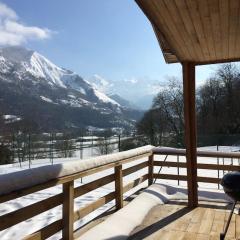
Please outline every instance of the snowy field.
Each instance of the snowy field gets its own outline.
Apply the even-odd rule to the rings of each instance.
[[[28,220],[16,225],[6,230],[0,232],[0,240],[20,239],[24,236],[30,234],[58,219],[61,218],[62,211],[61,206],[59,206]],[[0,205],[0,216],[10,212],[60,193],[62,190],[62,185],[54,187],[7,202]],[[114,184],[111,183],[75,199],[75,210],[76,210],[109,193],[114,191]],[[103,212],[110,208],[114,205],[114,201],[112,201],[75,223],[75,228],[81,226]],[[75,181],[75,187],[86,183],[109,174],[113,173],[113,169],[109,169],[93,175],[82,178],[83,183],[82,184],[80,179]],[[21,169],[18,164],[11,164],[13,165],[0,166],[0,174],[3,174],[22,170],[29,167],[24,165]],[[124,185],[148,172],[146,168],[124,178]],[[218,171],[214,170],[198,170],[198,176],[218,177]],[[224,159],[220,158],[218,162],[228,165],[230,164],[239,165],[238,159]],[[198,158],[198,162],[205,163],[213,163],[217,164],[217,158]],[[177,168],[162,167],[161,173],[177,174]],[[199,188],[202,189],[206,188],[217,189],[217,184],[199,183]],[[177,181],[169,180],[159,180],[156,182],[168,185],[177,186]],[[229,151],[234,152],[239,151],[239,147],[220,147],[219,151]],[[68,162],[71,160],[83,161],[77,157],[76,158],[66,159],[62,158],[55,161],[54,164]],[[31,167],[36,167],[48,164],[51,164],[45,160],[44,161],[38,160]],[[138,187],[124,195],[125,198],[138,189],[147,186],[147,181]],[[131,166],[146,160],[145,158],[124,165],[124,168]],[[216,147],[206,147],[200,149],[203,150],[216,151]],[[168,156],[167,161],[176,161],[176,156]],[[53,239],[60,239],[62,234],[57,234],[50,238]],[[164,160],[165,156],[156,156],[155,160]],[[186,169],[180,169],[180,175],[186,175]],[[186,182],[180,181],[180,187],[186,187]],[[180,162],[184,162],[186,157],[179,157]],[[159,167],[155,167],[154,171],[159,172]],[[219,171],[220,177],[224,174],[223,171]]]

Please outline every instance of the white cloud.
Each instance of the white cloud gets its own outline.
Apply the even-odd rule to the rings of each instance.
[[[7,17],[5,18],[16,19],[18,18],[17,15],[14,10],[10,9],[9,7],[4,4],[0,3],[0,18]]]
[[[34,26],[27,26],[19,21],[19,18],[14,10],[13,10],[6,5],[2,3],[0,3],[0,45],[12,45],[10,46],[20,45],[30,40],[41,40],[46,39],[51,37],[52,31],[46,28],[42,28]]]

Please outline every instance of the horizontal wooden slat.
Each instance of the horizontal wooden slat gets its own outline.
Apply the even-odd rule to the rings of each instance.
[[[41,237],[40,240],[46,239],[53,235],[62,230],[63,226],[63,220],[61,219],[58,220],[50,224],[34,233],[30,235],[25,237],[24,240],[31,240],[35,239],[36,236]]]
[[[217,170],[235,171],[239,171],[240,170],[240,166],[232,165],[225,165],[209,164],[198,164],[197,167],[198,165],[198,169],[202,169]]]
[[[138,172],[137,171],[142,169],[148,166],[148,161],[144,161],[146,162],[143,162],[139,164],[133,166],[123,170],[123,176],[126,176],[132,173]]]
[[[23,240],[42,240],[41,233],[39,232],[35,233],[34,233],[28,236],[23,238]]]
[[[214,183],[219,183],[220,181],[221,180],[217,178],[203,177],[197,177],[197,181],[199,182]]]
[[[136,179],[133,181],[129,183],[123,187],[123,191],[124,193],[130,190],[138,185],[142,183],[148,179],[148,174],[146,174],[141,177],[137,179]]]
[[[154,161],[154,166],[158,166],[169,167],[175,167],[186,168],[186,162],[178,162],[162,161]]]
[[[107,164],[91,169],[80,172],[66,176],[54,179],[47,182],[43,183],[27,188],[15,191],[11,193],[2,195],[0,197],[0,203],[4,202],[24,196],[35,192],[55,186],[61,184],[87,176],[107,169],[111,168],[120,164],[124,164],[138,159],[150,156],[152,153],[150,152],[148,153],[140,154],[132,157],[130,158],[126,158],[119,161]]]
[[[182,175],[166,174],[155,174],[152,176],[156,179],[164,179],[175,180],[179,180],[186,181],[187,180],[187,176]]]
[[[199,163],[198,165],[197,163],[197,168],[200,169],[217,170],[237,171],[239,171],[240,170],[240,166],[234,165],[211,164],[209,164]],[[174,167],[185,168],[186,168],[186,163],[184,162],[178,162],[160,161],[154,161],[154,166]]]
[[[113,181],[114,181],[115,176],[116,175],[112,174],[104,177],[91,182],[84,185],[78,186],[80,187],[75,188],[74,198],[75,198],[79,197],[83,195],[100,187],[110,183]]]
[[[219,157],[224,158],[240,158],[240,153],[238,152],[229,152],[205,151],[198,150],[197,152],[197,156],[200,157],[208,157],[215,158]],[[175,156],[177,155],[182,156],[186,156],[186,150],[184,149],[165,148],[164,148],[158,148],[157,150],[153,151],[153,154],[156,155],[166,155]]]
[[[63,197],[62,193],[35,203],[4,215],[0,217],[0,231],[10,227],[35,216],[44,212],[61,204],[62,204]]]
[[[19,190],[12,192],[8,194],[1,195],[0,198],[0,203],[1,203],[12,200],[13,199],[19,198],[29,194],[43,190],[57,185],[57,180],[51,180],[51,181],[44,183],[33,186],[32,187]]]
[[[115,198],[115,192],[112,192],[100,198],[94,202],[90,204],[86,205],[86,206],[76,211],[75,210],[74,217],[74,221],[76,221],[84,217],[90,213],[94,211],[100,207],[111,201]]]
[[[154,178],[159,179],[163,179],[176,180],[187,181],[187,176],[183,175],[166,174],[154,174]],[[219,183],[220,179],[216,178],[202,177],[197,177],[197,181],[200,182],[215,183]]]

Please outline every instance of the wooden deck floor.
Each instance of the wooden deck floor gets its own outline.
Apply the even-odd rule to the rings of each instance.
[[[135,228],[128,240],[138,240],[142,239],[151,240],[219,240],[220,234],[223,230],[229,216],[231,205],[227,204],[221,204],[214,202],[205,202],[199,201],[199,207],[193,209],[189,209],[186,202],[180,201],[172,201],[167,204],[155,206],[145,218],[141,225]],[[240,240],[240,216],[235,214],[234,213],[225,240]],[[85,232],[103,221],[116,211],[113,208],[97,218],[82,228],[76,233],[76,237],[80,237]],[[124,205],[128,204],[133,199],[142,191],[137,193],[124,200]]]
[[[219,236],[223,229],[229,215],[229,207],[223,206],[200,204],[200,206],[194,209],[190,209],[185,205],[175,203],[171,204],[159,205],[152,209],[143,222],[143,223],[132,232],[130,239],[147,239],[180,240],[219,240]],[[240,216],[234,214],[227,234],[226,239],[240,239]]]

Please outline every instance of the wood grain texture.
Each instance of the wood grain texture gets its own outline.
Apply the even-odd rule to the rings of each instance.
[[[239,44],[240,38],[240,4],[239,0],[167,0],[135,0],[144,13],[148,18],[152,24],[159,43],[161,47],[166,63],[183,62],[187,61],[196,63],[196,65],[203,64],[226,62],[240,59],[240,48]]]
[[[122,165],[121,165],[114,167],[115,175],[115,193],[116,209],[121,209],[123,206],[123,180]]]
[[[73,238],[73,232],[74,214],[74,182],[72,181],[68,182],[63,184],[63,239],[70,240],[74,239]]]
[[[187,180],[188,188],[188,202],[189,206],[193,207],[197,206],[198,199],[197,192],[197,152],[196,147],[197,149],[196,123],[195,88],[195,65],[185,61],[182,65],[183,71],[183,86],[184,108],[184,114],[185,134],[186,156],[187,168],[187,172],[188,182]]]

